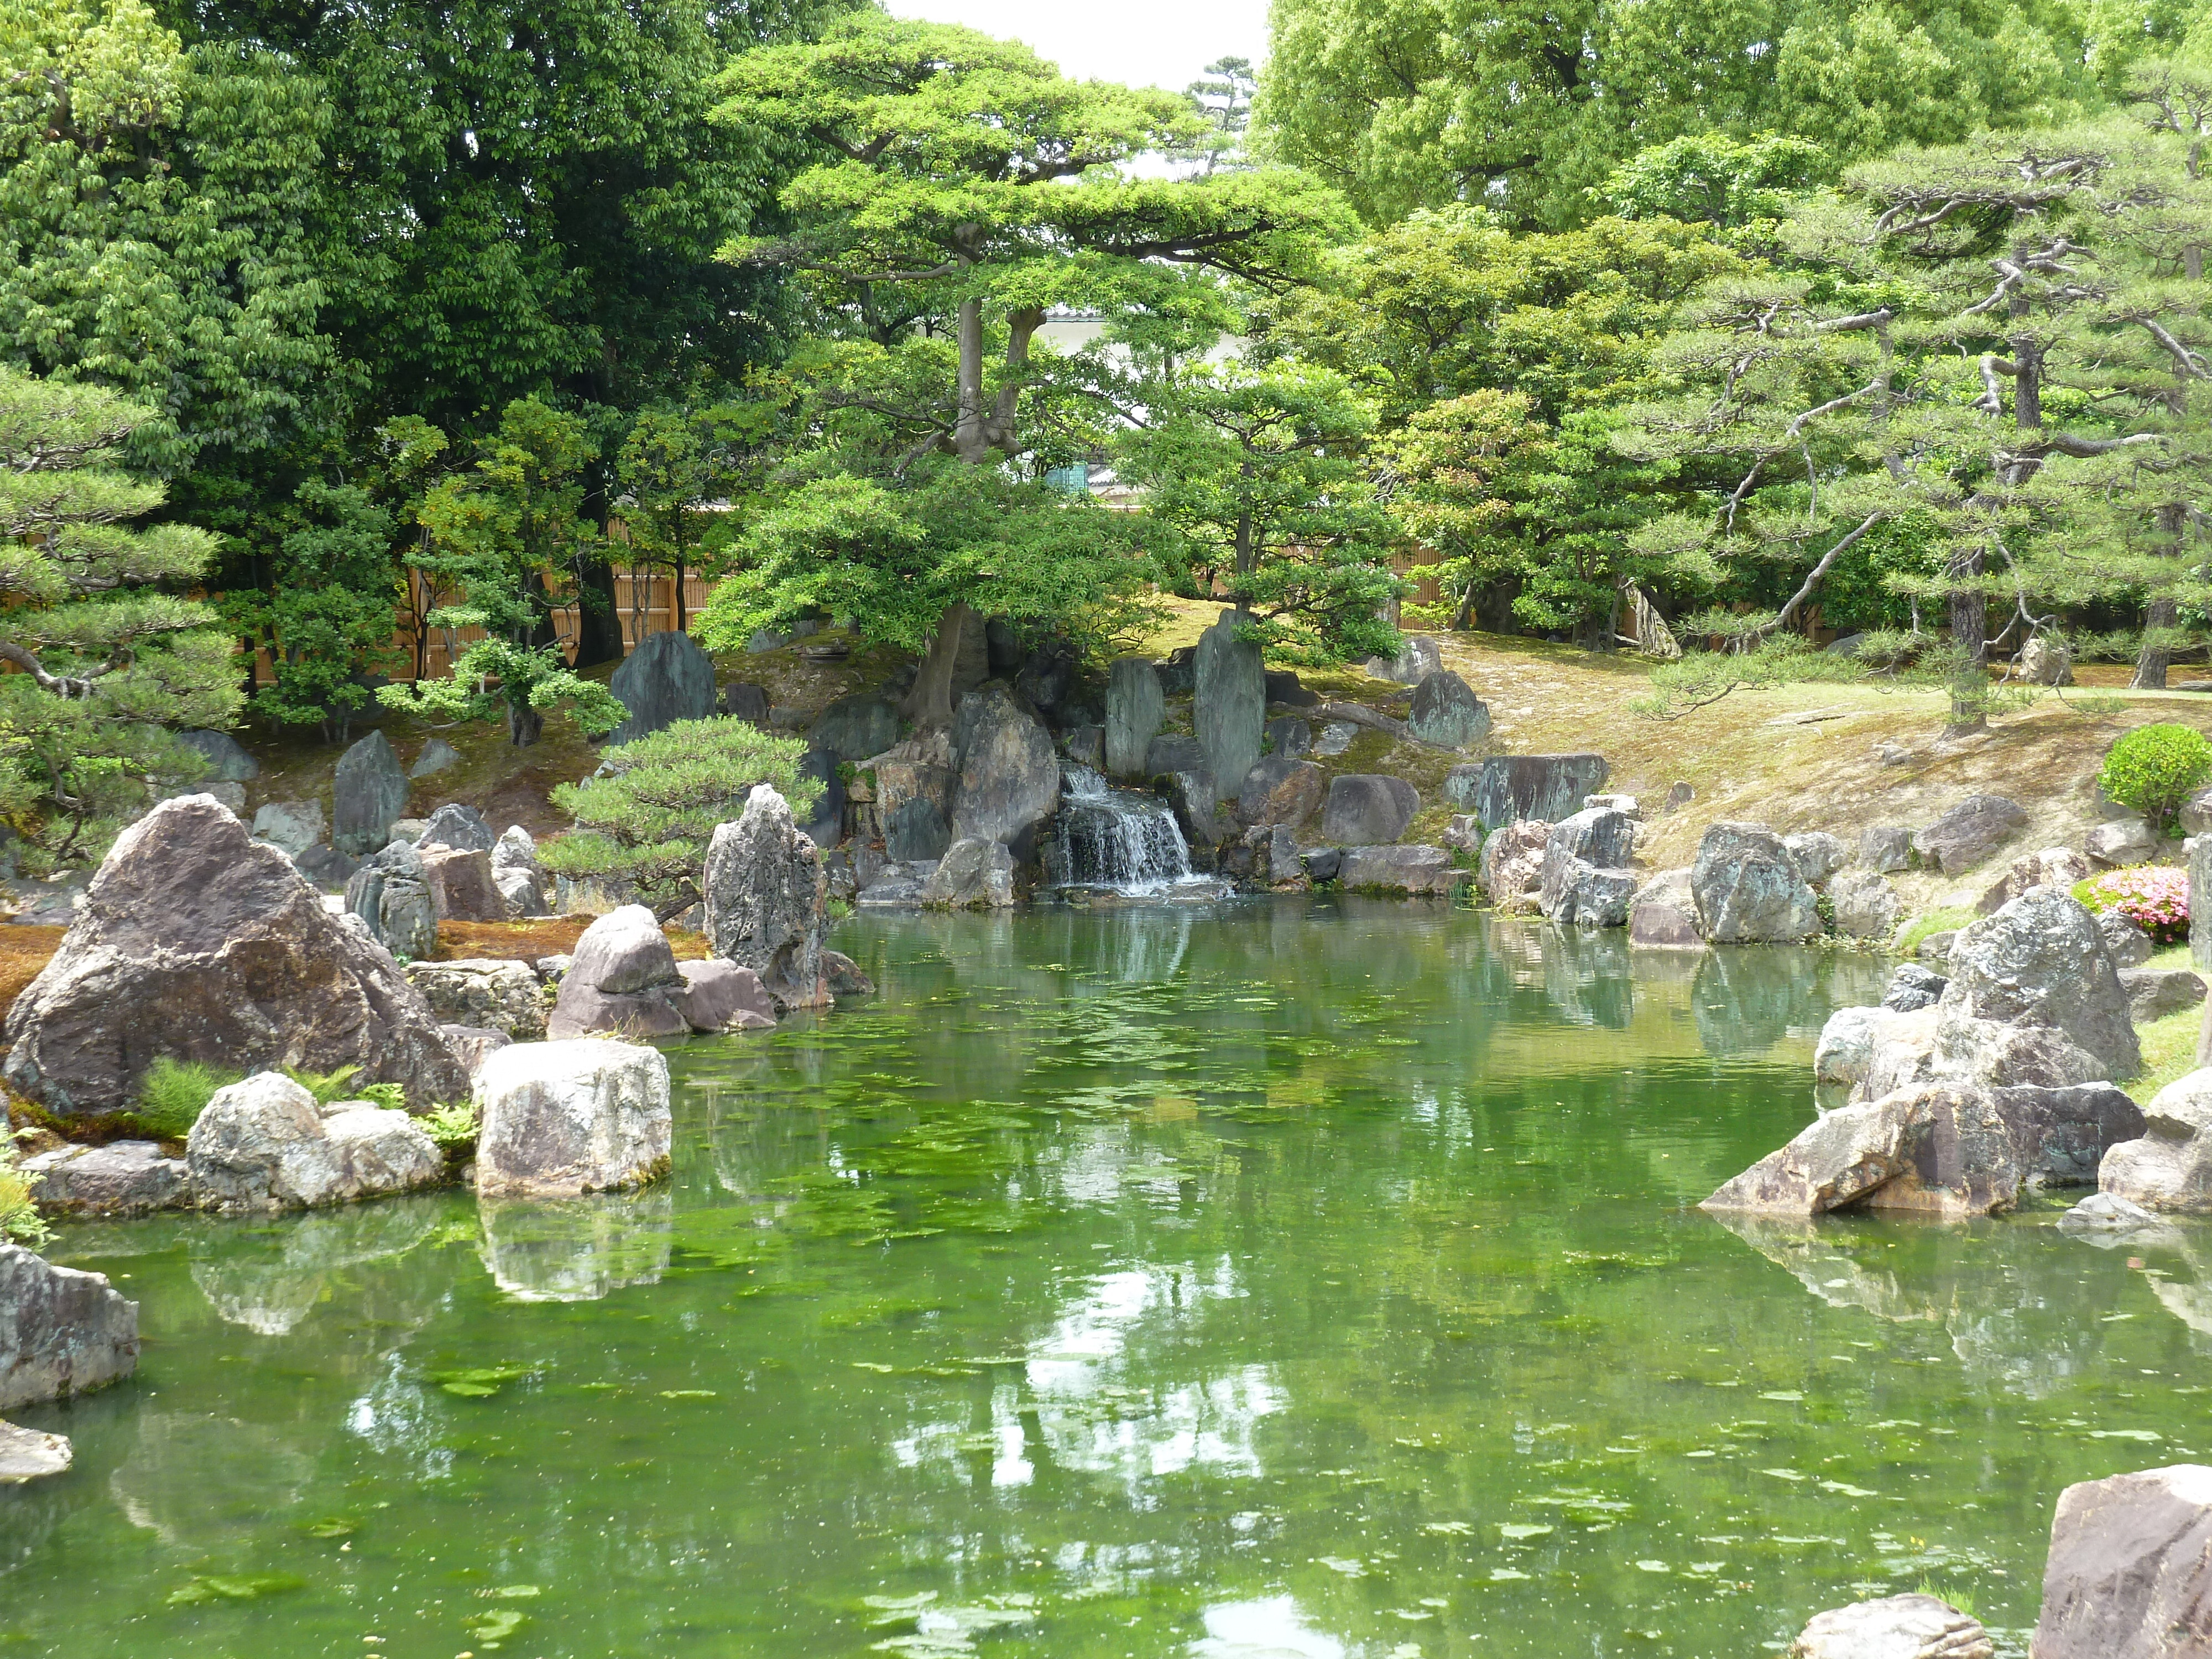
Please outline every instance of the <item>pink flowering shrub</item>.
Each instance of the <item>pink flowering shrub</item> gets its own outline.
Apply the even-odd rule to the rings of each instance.
[[[2185,941],[2189,934],[2188,882],[2186,870],[2177,866],[2146,865],[2110,871],[2076,884],[2074,895],[2094,913],[2116,910],[2162,945]]]

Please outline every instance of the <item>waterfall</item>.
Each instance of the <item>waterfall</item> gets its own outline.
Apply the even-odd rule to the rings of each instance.
[[[1218,885],[1192,872],[1187,844],[1170,810],[1155,796],[1110,788],[1098,772],[1076,763],[1063,762],[1063,798],[1055,833],[1054,872],[1062,887],[1106,890],[1134,896],[1150,896]]]

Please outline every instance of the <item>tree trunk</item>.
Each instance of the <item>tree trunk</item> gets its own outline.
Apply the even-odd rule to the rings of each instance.
[[[2144,617],[2145,636],[2130,685],[2136,690],[2166,690],[2171,650],[2157,635],[2179,625],[2179,603],[2171,598],[2154,598],[2147,604]],[[2166,556],[2178,556],[2185,523],[2185,504],[2163,503],[2155,511],[2155,525],[2165,542]]]
[[[624,652],[611,565],[605,559],[579,557],[571,562],[576,582],[578,617],[574,666],[579,670],[604,662],[620,662]]]
[[[1986,725],[1986,594],[1978,586],[1953,588],[1948,599],[1954,647],[1959,657],[1953,688],[1949,724],[1954,731],[1979,730]],[[1983,573],[1984,556],[1978,549],[1954,558],[1950,573],[1954,578],[1976,579]]]
[[[989,451],[982,403],[982,323],[981,298],[963,299],[958,309],[957,335],[958,356],[954,449],[959,459],[972,464],[981,464]]]
[[[519,704],[510,702],[507,706],[507,726],[511,744],[517,747],[528,746],[538,742],[542,735],[544,715],[541,711],[526,704]]]
[[[962,639],[975,613],[963,601],[945,607],[929,646],[919,665],[915,682],[901,705],[901,712],[924,731],[949,728],[952,719],[951,687]]]

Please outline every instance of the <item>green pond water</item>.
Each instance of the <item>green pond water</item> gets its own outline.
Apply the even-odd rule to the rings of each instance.
[[[108,1273],[140,1304],[145,1352],[132,1382],[18,1419],[75,1437],[73,1474],[0,1496],[0,1656],[575,1656],[1360,1659],[1765,1653],[1823,1606],[1923,1584],[1961,1595],[2017,1649],[2033,1617],[2052,1502],[2064,1484],[2211,1450],[2205,1354],[2212,1310],[2191,1241],[2138,1264],[2057,1233],[2055,1207],[1972,1228],[1869,1221],[1734,1231],[1690,1206],[1808,1118],[1811,1040],[1832,1006],[1876,997],[1887,965],[1865,957],[1763,950],[1680,959],[1437,906],[1323,900],[848,921],[838,934],[883,992],[808,1024],[671,1050],[678,1085],[673,1179],[645,1194],[553,1205],[483,1203],[459,1191],[258,1224],[178,1218],[65,1231],[55,1254]]]

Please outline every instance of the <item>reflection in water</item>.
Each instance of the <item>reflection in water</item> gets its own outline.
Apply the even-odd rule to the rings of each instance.
[[[222,1319],[264,1335],[284,1335],[329,1297],[337,1274],[366,1263],[403,1256],[422,1243],[435,1224],[441,1208],[435,1198],[414,1197],[312,1212],[275,1227],[241,1228],[234,1224],[197,1233],[192,1278]]]
[[[114,1500],[132,1525],[150,1531],[172,1547],[212,1548],[252,1536],[265,1526],[271,1514],[298,1502],[313,1474],[311,1459],[270,1428],[220,1416],[148,1410],[138,1416],[135,1449],[108,1483]]]
[[[1226,1603],[1206,1608],[1202,1616],[1206,1635],[1191,1645],[1192,1659],[1346,1659],[1343,1644],[1306,1626],[1293,1596],[1281,1595],[1264,1599]]]
[[[501,1291],[520,1302],[575,1302],[601,1299],[617,1289],[657,1283],[669,1265],[674,1228],[674,1195],[665,1183],[640,1192],[554,1200],[480,1198],[483,1261]]]

